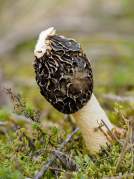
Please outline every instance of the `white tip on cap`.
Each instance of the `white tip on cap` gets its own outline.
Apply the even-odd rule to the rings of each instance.
[[[56,31],[54,28],[55,27],[51,27],[47,29],[46,30],[41,32],[39,35],[36,45],[35,44],[34,54],[37,58],[41,58],[44,54],[46,51],[47,46],[46,45],[45,41],[48,36],[50,35],[54,35]]]

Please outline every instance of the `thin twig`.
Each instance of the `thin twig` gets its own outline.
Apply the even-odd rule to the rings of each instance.
[[[41,169],[34,177],[34,179],[41,179],[45,173],[49,168],[52,163],[53,163],[56,158],[56,156],[52,155],[48,162],[46,164],[45,162],[45,166],[44,164]],[[65,139],[57,150],[59,150],[59,151],[63,149],[66,144],[71,140],[74,135],[75,134],[76,134],[79,129],[80,128],[76,128],[72,133],[68,135],[66,139]]]
[[[95,130],[99,130],[98,129],[102,132],[109,142],[109,143],[113,142],[110,140],[112,139],[108,137],[110,136],[104,131],[102,127],[104,127],[105,126],[103,122],[100,123],[97,121],[99,125],[96,129],[95,127]]]
[[[128,123],[128,129],[125,141],[124,145],[123,145],[121,153],[116,164],[116,168],[115,166],[116,171],[117,171],[120,164],[124,157],[127,150],[128,144],[129,144],[130,134],[130,123]]]
[[[65,170],[58,168],[53,167],[49,167],[50,171],[51,170],[62,172],[65,172]]]
[[[99,127],[96,128],[96,130],[99,129],[105,136],[110,143],[112,143],[112,141],[115,141],[119,142],[119,140],[117,138],[112,132],[107,125],[102,119],[100,124],[98,121]],[[106,133],[103,129],[104,126],[107,130],[107,131]]]
[[[115,140],[118,141],[114,134],[112,132],[109,128],[107,124],[102,120],[101,120],[103,124],[106,128],[110,137],[113,139],[111,140]]]
[[[58,158],[63,165],[64,166],[69,170],[74,171],[78,171],[79,168],[78,167],[74,160],[69,156],[66,154],[60,151],[56,150],[54,150],[53,153],[56,157],[57,158]]]

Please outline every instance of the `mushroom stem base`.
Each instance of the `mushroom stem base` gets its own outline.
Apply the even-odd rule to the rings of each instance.
[[[107,135],[110,129],[110,132],[114,127],[109,120],[106,114],[100,105],[98,101],[94,95],[92,93],[92,96],[88,103],[80,110],[77,112],[73,114],[73,116],[75,119],[80,129],[84,139],[87,147],[92,154],[98,153],[101,147],[101,146],[105,146],[109,141]],[[104,124],[106,125],[102,125],[102,123]]]

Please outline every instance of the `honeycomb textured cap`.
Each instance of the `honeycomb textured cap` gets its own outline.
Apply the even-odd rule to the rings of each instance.
[[[58,110],[63,113],[68,114],[75,113],[85,105],[91,97],[93,89],[93,77],[90,62],[85,55],[82,50],[79,43],[72,39],[66,38],[62,36],[56,35],[48,35],[46,39],[49,43],[48,42],[48,47],[43,55],[39,58],[36,57],[34,64],[34,67],[36,75],[36,79],[37,83],[40,88],[41,93],[47,100],[49,102]]]

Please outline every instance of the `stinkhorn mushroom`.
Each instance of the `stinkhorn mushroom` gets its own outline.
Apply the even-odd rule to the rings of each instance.
[[[41,32],[38,39],[34,52],[35,57],[34,66],[35,71],[36,75],[36,79],[37,83],[40,88],[41,93],[47,100],[50,103],[59,111],[65,114],[71,114],[75,118],[76,122],[80,129],[84,139],[87,147],[91,153],[95,153],[99,151],[101,147],[106,145],[109,141],[107,135],[114,127],[109,120],[106,114],[100,105],[93,93],[93,75],[91,66],[90,61],[85,54],[81,48],[80,44],[74,40],[60,36],[55,33],[55,29],[53,27]]]

